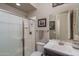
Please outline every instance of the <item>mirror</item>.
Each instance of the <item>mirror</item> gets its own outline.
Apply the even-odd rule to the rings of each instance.
[[[71,31],[70,33],[71,30],[70,25],[71,20],[70,22],[71,18],[70,17],[70,11],[64,11],[66,12],[62,12],[58,14],[57,19],[58,19],[57,22],[59,19],[59,25],[60,25],[58,30],[60,31],[58,33],[60,34],[58,35],[60,40],[69,40],[71,35],[70,36]]]
[[[79,10],[77,8],[76,13],[76,17],[75,15],[76,19],[76,30],[77,32],[75,33],[79,35]]]
[[[49,20],[49,35],[50,39],[54,39],[67,40],[71,40],[69,39],[73,36],[70,35],[74,32],[71,32],[71,27],[72,27],[73,30],[73,26],[72,26],[70,26],[74,24],[70,21],[72,20],[73,21],[71,12],[69,11],[64,11],[66,12],[62,12],[55,15],[50,15]],[[72,24],[71,25],[71,23],[72,23]]]
[[[70,40],[78,40],[79,38],[79,9],[74,9],[76,10],[73,10],[62,12],[58,14],[54,15],[50,15],[49,18],[49,38],[52,39],[57,39]],[[53,24],[54,24],[54,25],[53,26]]]
[[[74,29],[74,40],[79,40],[79,9],[75,9],[77,10],[74,10],[74,25],[73,23],[74,27],[73,25]]]
[[[56,39],[56,16],[50,15],[49,18],[49,38],[52,39]]]

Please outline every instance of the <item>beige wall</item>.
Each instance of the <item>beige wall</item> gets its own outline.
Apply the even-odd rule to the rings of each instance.
[[[30,12],[30,16],[36,16],[38,20],[39,19],[42,18],[47,18],[48,19],[48,17],[51,12],[49,12],[49,8],[52,8],[50,3],[49,5],[48,3],[46,4],[39,3],[41,4],[36,4],[37,6],[37,10],[31,13]],[[44,30],[44,39],[49,39],[48,29],[49,30],[48,20],[47,21],[47,27],[43,27],[39,28],[38,27],[36,24],[37,28],[36,26],[37,30],[39,30]],[[40,39],[38,37],[40,36],[39,35],[38,32],[40,31],[38,31],[37,31],[37,35],[38,35],[37,37],[35,38]],[[36,23],[37,25],[37,20]]]
[[[47,18],[47,27],[39,28],[37,27],[38,30],[48,30],[49,29],[49,25],[48,27],[49,24],[48,22],[49,20],[49,15],[53,14],[51,15],[56,14],[57,14],[61,12],[68,11],[75,9],[79,7],[79,4],[72,3],[70,4],[66,4],[53,8],[51,3],[40,3],[35,5],[37,5],[37,10],[32,12],[33,13],[29,13],[29,16],[36,16],[37,18],[38,19],[43,18]],[[48,34],[50,33],[46,32],[45,32],[46,36],[43,37],[47,38],[45,37],[49,38],[49,35]],[[55,29],[60,30],[58,28]]]
[[[51,3],[39,3],[34,5],[38,5],[36,6],[37,8],[37,10],[30,13],[29,12],[29,16],[36,16],[37,18],[38,19],[43,18],[47,18],[48,20],[49,16],[49,15],[53,14],[51,15],[57,14],[61,12],[62,12],[75,9],[75,8],[79,7],[79,4],[75,3],[77,4],[73,3],[69,4],[66,4],[53,8]],[[41,27],[41,29],[42,29],[42,28]],[[44,27],[44,29],[45,29],[45,28]]]

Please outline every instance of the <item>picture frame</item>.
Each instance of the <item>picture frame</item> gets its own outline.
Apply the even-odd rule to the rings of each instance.
[[[55,21],[49,21],[49,29],[51,30],[55,30]]]
[[[46,27],[46,18],[41,18],[43,19],[38,19],[38,27]]]
[[[63,4],[65,3],[52,3],[52,7],[56,7]]]

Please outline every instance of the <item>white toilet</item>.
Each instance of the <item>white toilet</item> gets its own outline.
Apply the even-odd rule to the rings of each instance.
[[[44,47],[42,47],[46,44],[41,42],[36,42],[36,45],[37,51],[35,51],[30,55],[33,56],[42,56],[44,51]]]
[[[44,47],[42,47],[46,44],[41,42],[36,42],[37,50],[37,51],[42,52],[44,51]]]

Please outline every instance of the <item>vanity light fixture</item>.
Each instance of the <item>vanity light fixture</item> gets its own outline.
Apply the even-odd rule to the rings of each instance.
[[[20,3],[16,3],[17,6],[21,6],[21,4]]]

